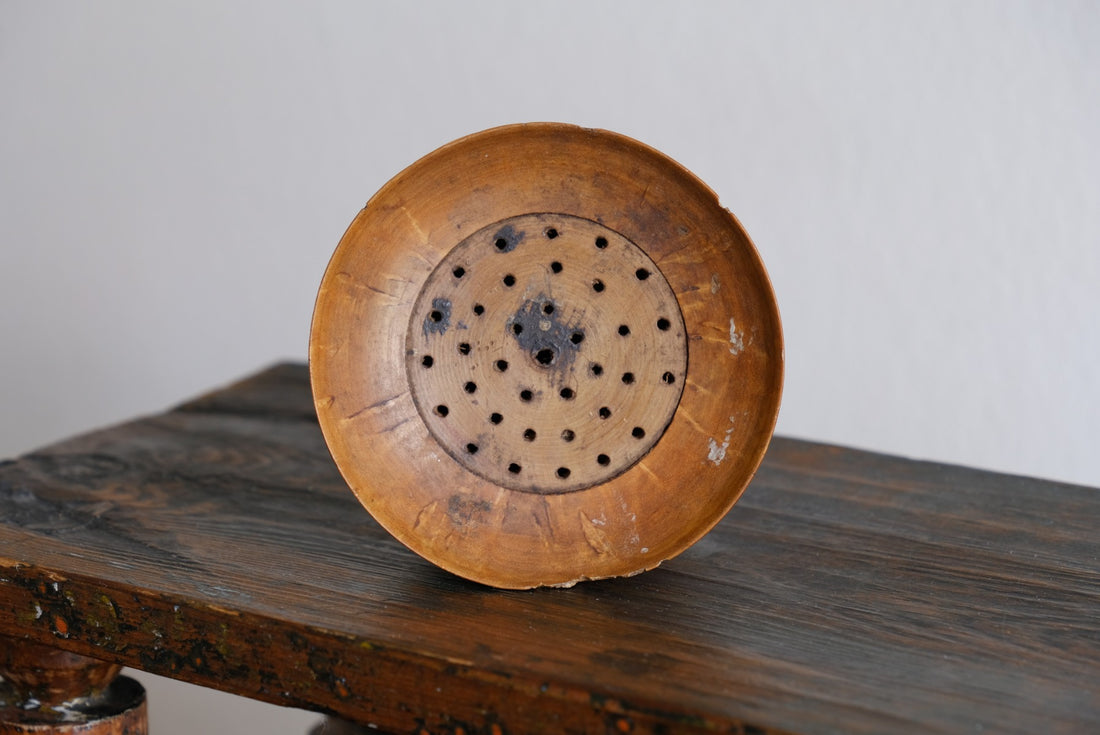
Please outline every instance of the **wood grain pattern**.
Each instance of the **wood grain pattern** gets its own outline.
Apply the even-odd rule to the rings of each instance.
[[[320,425],[338,467],[366,508],[392,535],[435,564],[474,581],[515,589],[637,574],[672,558],[709,530],[738,499],[764,455],[778,414],[783,372],[783,343],[778,309],[761,258],[738,221],[694,175],[654,149],[615,133],[553,122],[498,127],[449,143],[406,168],[371,198],[340,240],[319,288],[310,337],[310,370]],[[624,373],[635,377],[628,389],[612,390]],[[587,371],[597,363],[609,372],[596,376]]]
[[[326,712],[395,732],[927,732],[1076,733],[1100,731],[1100,491],[777,438],[749,490],[725,520],[687,552],[648,574],[559,590],[498,591],[453,577],[406,550],[364,512],[337,473],[311,413],[306,367],[286,364],[175,410],[73,439],[0,466],[0,632],[271,702]]]

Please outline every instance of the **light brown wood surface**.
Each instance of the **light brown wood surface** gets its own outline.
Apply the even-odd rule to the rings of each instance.
[[[651,568],[683,551],[729,511],[760,463],[774,427],[781,393],[783,350],[778,309],[760,257],[737,221],[696,177],[655,150],[620,135],[559,124],[533,124],[494,129],[454,142],[419,160],[384,186],[355,219],[336,250],[319,290],[310,343],[311,376],[320,424],[337,465],[364,506],[398,539],[429,560],[462,576],[495,586],[520,588],[631,574]]]

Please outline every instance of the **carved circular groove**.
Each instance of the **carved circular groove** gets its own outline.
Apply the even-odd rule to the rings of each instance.
[[[565,214],[527,214],[502,220],[478,231],[456,245],[429,275],[413,307],[406,335],[406,369],[414,401],[430,433],[452,458],[480,477],[515,490],[544,494],[569,493],[608,481],[630,468],[658,442],[679,404],[687,368],[686,332],[677,299],[653,260],[624,236],[595,222]],[[624,377],[621,381],[600,379],[606,369]]]

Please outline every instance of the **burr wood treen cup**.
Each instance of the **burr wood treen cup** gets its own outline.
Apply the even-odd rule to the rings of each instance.
[[[543,122],[492,129],[453,142],[417,161],[386,184],[352,222],[331,259],[319,290],[310,339],[310,372],[318,418],[333,458],[359,500],[390,533],[418,554],[453,573],[496,587],[525,588],[639,573],[681,553],[720,520],[747,486],[766,450],[779,409],[784,351],[778,309],[763,264],[744,230],[704,184],[670,158],[623,135]]]

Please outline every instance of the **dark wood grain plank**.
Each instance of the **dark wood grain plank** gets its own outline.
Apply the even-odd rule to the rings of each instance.
[[[745,497],[713,532],[681,556],[639,577],[583,584],[569,590],[496,591],[463,581],[431,566],[394,541],[363,511],[334,468],[311,412],[305,367],[285,364],[164,414],[72,439],[0,467],[0,629],[63,648],[268,701],[324,711],[396,731],[652,732],[726,730],[793,732],[1084,732],[1100,730],[1100,538],[1100,491],[778,438]]]

